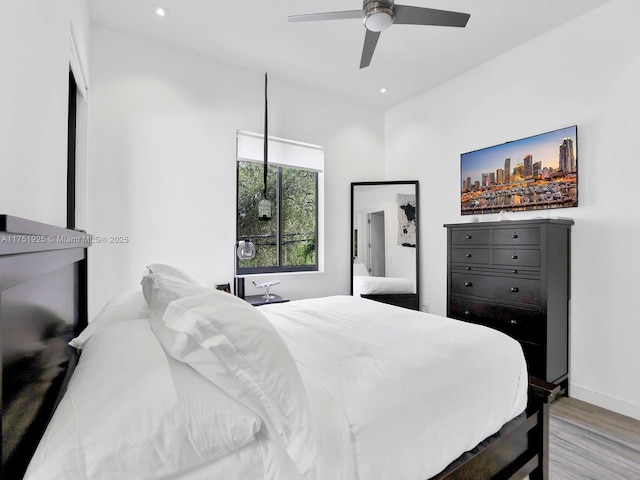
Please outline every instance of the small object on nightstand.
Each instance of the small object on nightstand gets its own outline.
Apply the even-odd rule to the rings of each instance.
[[[271,294],[270,298],[266,298],[262,295],[255,295],[247,296],[243,299],[254,306],[269,305],[267,304],[282,303],[289,302],[289,300],[282,297],[278,295]]]
[[[263,298],[268,300],[273,298],[276,296],[274,295],[270,295],[269,290],[270,287],[276,285],[280,284],[280,280],[274,280],[270,281],[261,283],[252,282],[255,287],[260,288],[265,288],[266,290],[265,295],[264,293]]]

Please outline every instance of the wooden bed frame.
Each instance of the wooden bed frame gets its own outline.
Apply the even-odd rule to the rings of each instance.
[[[0,214],[0,337],[2,341],[2,394],[0,401],[2,416],[2,463],[1,478],[15,480],[21,479],[51,416],[74,370],[78,357],[74,349],[66,344],[87,325],[87,249],[91,244],[89,236],[84,233]],[[529,404],[526,412],[508,423],[496,434],[486,439],[473,450],[464,454],[431,480],[521,479],[529,475],[531,480],[548,480],[549,404],[558,393],[560,387],[530,378],[529,389]]]

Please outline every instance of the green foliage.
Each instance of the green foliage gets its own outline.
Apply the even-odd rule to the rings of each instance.
[[[315,250],[316,246],[314,240],[310,240],[301,245],[301,254],[305,260],[305,261],[309,259],[310,258],[315,259]]]
[[[263,189],[263,168],[262,164],[246,162],[238,162],[238,211],[237,215],[238,229],[238,240],[247,240],[253,242],[256,247],[256,258],[249,260],[240,261],[240,267],[273,266],[277,265],[276,232],[276,221],[263,222],[258,219],[258,204],[262,197]],[[276,167],[269,165],[267,180],[267,197],[275,206],[276,188]]]
[[[267,197],[272,203],[274,210],[270,221],[262,221],[258,219],[258,202],[262,199],[263,183],[263,164],[238,161],[238,240],[250,240],[256,245],[256,257],[251,260],[240,261],[240,268],[261,267],[295,267],[316,265],[317,195],[317,173],[294,168],[269,166],[267,180]],[[278,241],[280,245],[280,261],[278,261]],[[280,198],[280,210],[276,209]]]

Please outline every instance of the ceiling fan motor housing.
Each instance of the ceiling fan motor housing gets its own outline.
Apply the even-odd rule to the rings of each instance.
[[[394,17],[393,8],[393,0],[363,0],[363,21],[365,28],[370,31],[375,32],[381,32],[393,24]]]

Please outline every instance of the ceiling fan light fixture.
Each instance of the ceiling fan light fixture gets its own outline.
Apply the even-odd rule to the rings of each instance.
[[[363,16],[363,22],[367,30],[374,32],[380,32],[386,29],[393,24],[394,16],[392,6],[385,2],[370,1],[364,5]]]

